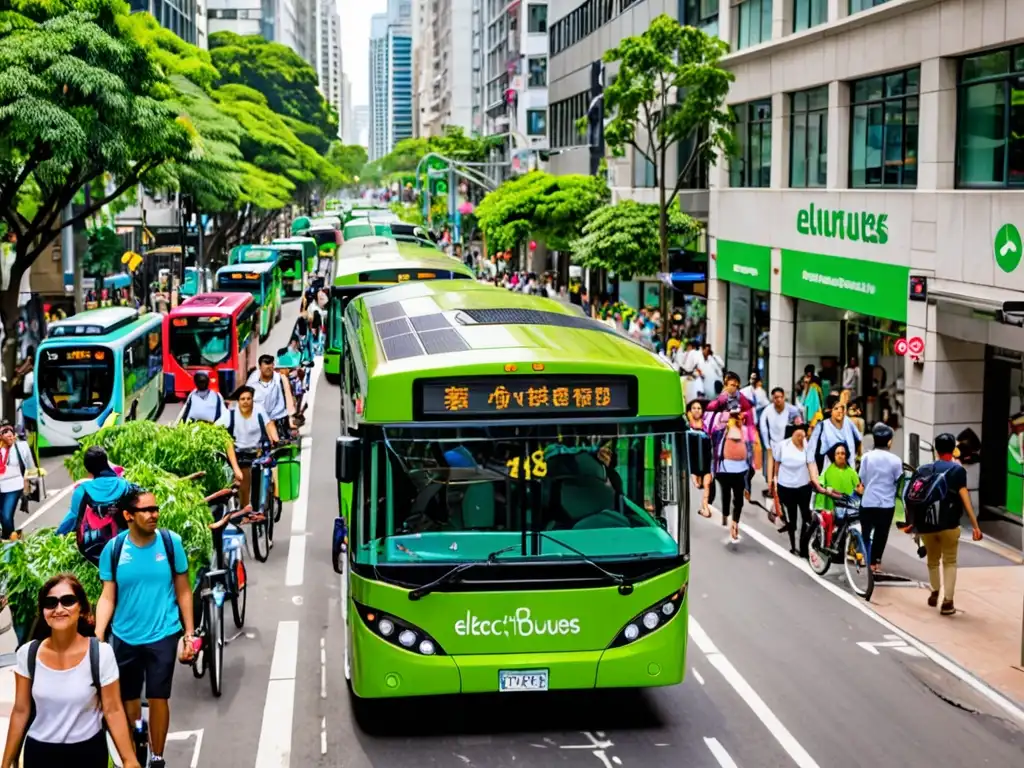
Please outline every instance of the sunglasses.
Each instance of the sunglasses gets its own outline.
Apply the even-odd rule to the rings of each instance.
[[[78,598],[73,594],[66,594],[58,597],[54,596],[47,596],[42,599],[41,603],[44,610],[55,610],[59,605],[65,608],[71,608],[78,604]]]
[[[128,510],[132,513],[147,513],[151,514],[158,513],[160,509],[159,506],[148,506],[146,507],[133,507]]]
[[[15,434],[13,429],[8,428],[6,429],[0,430],[0,436],[14,435]]]

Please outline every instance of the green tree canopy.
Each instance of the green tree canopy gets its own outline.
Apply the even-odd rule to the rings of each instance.
[[[534,171],[507,181],[485,197],[475,211],[479,226],[485,235],[488,247],[493,252],[513,249],[531,237],[543,240],[553,249],[567,250],[570,242],[578,237],[584,220],[594,210],[606,204],[608,197],[608,190],[603,180],[591,176],[579,175],[554,176],[543,171]]]
[[[319,90],[319,83],[315,70],[292,49],[282,44],[269,42],[259,35],[242,36],[229,32],[217,32],[209,36],[210,57],[219,74],[218,85],[239,84],[252,87],[265,95],[269,108],[291,122],[292,132],[302,134],[305,141],[323,156],[338,133],[338,116]],[[299,128],[300,123],[311,128]]]
[[[366,148],[360,145],[346,145],[336,141],[330,148],[327,159],[330,163],[340,170],[346,179],[345,183],[352,183],[362,172],[367,163],[368,157]]]
[[[659,271],[661,262],[658,236],[659,226],[659,207],[655,204],[646,204],[624,199],[614,205],[602,206],[588,215],[582,227],[582,236],[571,244],[574,261],[582,266],[613,271],[627,280],[636,275],[653,275]],[[669,210],[668,229],[670,246],[682,247],[700,232],[700,223],[676,208]]]
[[[457,126],[448,126],[444,135],[425,138],[409,138],[398,142],[390,153],[371,164],[377,167],[359,175],[370,177],[376,175],[385,176],[396,173],[415,171],[421,159],[430,152],[436,153],[454,161],[463,162],[482,162],[487,159],[488,150],[496,143],[493,139],[467,136],[462,128]],[[443,167],[444,163],[438,160],[437,167]]]

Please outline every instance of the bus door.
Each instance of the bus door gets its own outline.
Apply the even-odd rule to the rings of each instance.
[[[305,261],[302,248],[298,246],[288,247],[278,245],[280,256],[279,264],[281,268],[284,281],[284,294],[291,297],[297,297],[302,295],[305,285]]]

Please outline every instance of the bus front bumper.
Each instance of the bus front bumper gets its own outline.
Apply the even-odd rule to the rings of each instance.
[[[630,645],[594,651],[554,652],[510,654],[444,655],[426,656],[401,649],[378,637],[357,619],[353,623],[352,650],[352,688],[360,698],[393,698],[445,694],[498,692],[500,672],[546,670],[548,674],[548,690],[574,690],[604,688],[636,688],[669,686],[682,682],[685,670],[687,616],[682,615],[662,630],[656,631]]]

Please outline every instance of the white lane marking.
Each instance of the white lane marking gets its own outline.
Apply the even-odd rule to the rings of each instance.
[[[943,669],[969,686],[978,693],[1000,708],[1019,724],[1024,724],[1024,711],[1010,700],[958,664],[898,627],[872,610],[866,602],[815,574],[805,560],[799,559],[765,536],[745,523],[740,523],[745,533],[777,556],[814,579],[821,586],[882,626],[892,634],[902,640]]]
[[[204,731],[203,729],[192,731],[187,731],[168,733],[166,737],[166,741],[187,741],[195,736],[195,743],[190,764],[190,768],[197,768],[199,763]]]
[[[322,699],[326,699],[327,695],[326,684],[327,686],[326,660],[325,638],[320,638],[320,666],[321,678],[320,695]]]
[[[310,494],[311,470],[312,437],[301,437],[302,445],[300,453],[300,467],[303,469],[298,498],[294,501],[292,508],[292,524],[288,555],[286,564],[285,585],[289,587],[297,587],[303,585],[306,547],[306,529]],[[307,420],[302,430],[311,429],[316,390],[320,372],[320,368],[313,368],[312,381],[307,397],[308,408],[306,412]]]
[[[74,490],[75,483],[64,488],[59,491],[49,494],[47,500],[33,513],[22,523],[21,528],[26,531],[28,531],[32,523],[46,513]]]
[[[282,680],[295,679],[296,675],[299,637],[299,621],[279,621],[270,673],[270,680]]]
[[[326,717],[323,717],[321,723],[320,741],[321,743],[321,755],[326,755],[327,749],[327,740],[326,721]]]
[[[292,505],[292,521],[291,530],[292,534],[304,533],[306,529],[309,503],[310,470],[312,450],[312,439],[303,438],[300,454],[300,467],[306,470],[302,474],[299,496]]]
[[[736,764],[725,749],[716,738],[711,738],[705,737],[704,742],[722,768],[737,768]]]
[[[705,683],[703,678],[696,668],[692,668],[692,673],[695,678],[702,687]]]
[[[280,621],[278,627],[270,673],[260,735],[254,768],[287,768],[290,764],[292,729],[295,696],[299,631],[299,621]]]
[[[306,533],[294,534],[290,537],[288,556],[286,564],[285,587],[297,587],[302,585],[304,580],[304,568],[306,544]]]
[[[731,663],[718,649],[691,613],[689,620],[689,635],[710,662],[723,676],[730,685],[745,702],[787,753],[800,768],[820,768],[814,760]]]
[[[923,654],[915,648],[908,645],[896,635],[887,634],[883,636],[887,639],[883,642],[857,642],[858,646],[872,654],[877,656],[881,654],[878,648],[888,648],[912,657],[919,657],[924,658]]]

